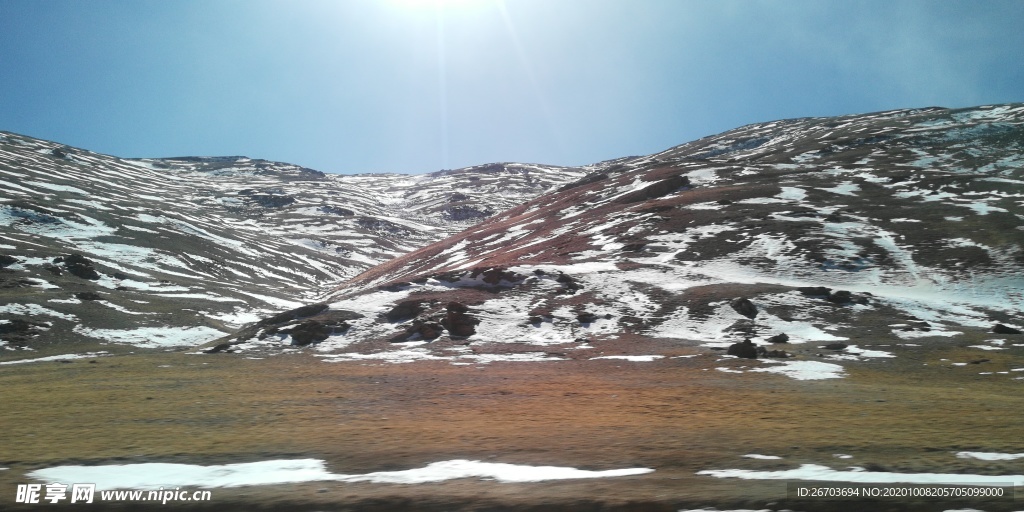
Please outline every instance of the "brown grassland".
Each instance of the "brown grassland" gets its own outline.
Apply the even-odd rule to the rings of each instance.
[[[989,462],[957,458],[955,451],[1024,452],[1024,379],[1024,372],[982,374],[1024,367],[1024,348],[984,352],[967,346],[992,336],[978,331],[955,338],[923,339],[919,348],[896,350],[897,358],[845,364],[846,378],[805,382],[767,373],[727,373],[715,369],[752,364],[711,353],[647,362],[584,360],[457,366],[435,361],[395,364],[368,362],[326,363],[304,352],[256,360],[231,354],[199,355],[173,351],[1,366],[0,468],[0,510],[18,510],[13,492],[31,470],[65,464],[122,464],[146,462],[221,464],[283,458],[318,458],[337,474],[418,468],[435,461],[460,459],[592,469],[653,468],[653,473],[628,477],[515,484],[469,479],[418,485],[326,482],[212,489],[211,503],[152,505],[159,510],[669,510],[701,507],[812,510],[935,510],[972,507],[990,511],[1024,509],[1012,501],[900,501],[802,500],[787,496],[786,481],[722,479],[695,474],[706,469],[791,469],[808,462],[840,469],[857,465],[877,471],[1024,475],[1024,461]],[[144,503],[99,503],[91,510],[142,510]],[[90,510],[89,506],[43,504],[24,508]],[[780,461],[742,458],[751,453],[783,456]],[[958,367],[950,363],[988,358],[986,362]],[[696,353],[696,349],[661,352],[670,356]],[[833,457],[838,453],[854,455],[846,461]]]

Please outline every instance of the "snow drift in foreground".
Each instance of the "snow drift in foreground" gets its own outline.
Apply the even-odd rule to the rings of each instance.
[[[47,482],[94,482],[99,489],[156,489],[162,487],[190,486],[211,488],[294,483],[317,481],[362,482],[404,484],[430,483],[463,478],[477,478],[507,483],[521,483],[553,480],[626,476],[650,473],[654,469],[634,468],[600,471],[590,471],[566,467],[521,465],[462,460],[436,462],[417,469],[351,475],[330,473],[324,461],[316,459],[296,459],[206,466],[165,463],[152,463],[98,466],[62,466],[34,471],[28,476]]]

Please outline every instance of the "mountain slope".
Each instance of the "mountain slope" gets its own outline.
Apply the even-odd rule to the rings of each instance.
[[[45,349],[49,344],[115,342],[145,346],[190,345],[218,336],[276,310],[293,307],[372,266],[450,235],[488,216],[583,175],[585,170],[523,164],[495,164],[423,175],[332,175],[288,164],[238,157],[195,157],[152,159],[122,159],[9,133],[0,133],[0,338],[11,348]]]
[[[998,322],[1021,329],[1024,304],[1024,209],[1024,105],[1001,105],[955,110],[929,108],[830,118],[799,119],[752,125],[603,168],[574,183],[482,222],[448,239],[370,269],[337,289],[317,316],[309,310],[264,322],[229,338],[233,351],[272,352],[293,343],[289,329],[326,322],[317,352],[328,360],[389,360],[440,359],[463,363],[497,358],[544,359],[657,356],[724,349],[747,338],[782,357],[776,368],[821,368],[838,375],[843,361],[892,356],[876,346],[912,346],[917,339],[949,340],[964,333],[985,331]],[[845,351],[820,351],[821,344],[850,345]]]

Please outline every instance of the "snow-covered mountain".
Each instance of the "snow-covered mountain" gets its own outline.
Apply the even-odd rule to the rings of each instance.
[[[1024,104],[959,109],[927,108],[828,118],[806,118],[750,125],[644,157],[604,163],[585,177],[490,218],[451,237],[372,268],[344,283],[319,303],[269,318],[209,345],[217,350],[266,355],[312,343],[323,360],[449,360],[456,364],[503,360],[548,360],[604,357],[655,358],[728,349],[738,355],[776,356],[776,363],[758,371],[839,373],[852,360],[891,357],[893,347],[913,347],[924,338],[950,339],[967,332],[1013,332],[1024,324]]]
[[[117,342],[147,346],[198,344],[277,311],[301,305],[370,267],[442,239],[488,217],[585,175],[586,169],[511,163],[486,165],[422,175],[379,174],[332,175],[294,165],[239,157],[196,157],[149,159],[123,159],[0,131],[0,345],[7,349],[47,349],[51,344]]]

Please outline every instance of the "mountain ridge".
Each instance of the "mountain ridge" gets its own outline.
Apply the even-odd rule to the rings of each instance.
[[[645,344],[723,349],[748,339],[810,362],[843,360],[818,354],[816,341],[849,341],[871,331],[883,346],[917,337],[949,337],[1002,322],[1021,329],[1024,220],[1020,210],[1024,107],[1015,104],[964,109],[908,109],[833,118],[808,118],[749,125],[597,171],[431,245],[367,270],[326,295],[327,316],[342,311],[362,317],[324,339],[316,350],[326,358],[389,359],[391,353],[429,359],[454,357],[449,344],[470,344],[475,354],[530,349],[541,355],[549,347],[593,355],[592,339],[605,340],[627,355],[639,356]],[[251,330],[229,341],[245,349],[288,342],[288,335],[272,335]],[[463,336],[444,326],[456,321],[448,307],[451,302],[474,328],[462,326]],[[736,312],[732,302],[758,303],[759,319]],[[407,341],[409,346],[380,345],[376,340]],[[415,315],[389,314],[404,307]],[[786,338],[786,348],[768,341]]]

